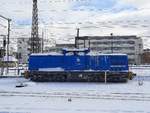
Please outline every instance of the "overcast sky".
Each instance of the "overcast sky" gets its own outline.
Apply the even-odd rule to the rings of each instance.
[[[76,34],[76,28],[81,28],[80,35],[110,35],[111,32],[115,35],[127,35],[150,36],[150,1],[148,0],[38,0],[39,18],[39,33],[40,35],[43,29],[45,39],[46,38],[56,39],[58,43],[63,42],[73,42],[73,39]],[[32,0],[0,0],[0,14],[12,19],[11,28],[11,38],[26,37],[30,37],[31,26],[32,12]],[[7,23],[4,19],[0,19],[0,30],[1,34],[6,34]],[[144,43],[145,48],[150,47],[150,42],[148,37],[143,37]]]

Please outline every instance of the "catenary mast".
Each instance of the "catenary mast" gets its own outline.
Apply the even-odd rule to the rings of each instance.
[[[38,32],[38,13],[37,0],[33,0],[33,4],[32,19],[32,26],[31,35],[30,44],[31,48],[30,49],[31,51],[29,52],[34,53],[39,53],[41,51],[41,47],[40,40]]]

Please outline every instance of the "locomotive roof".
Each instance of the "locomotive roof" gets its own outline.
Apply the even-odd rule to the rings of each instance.
[[[119,55],[126,56],[127,56],[127,54],[119,53],[98,53],[94,52],[90,52],[86,55],[96,56],[97,55],[102,55],[115,56]]]
[[[56,52],[51,52],[47,53],[32,53],[31,56],[42,56],[55,55],[63,55],[63,54]]]
[[[118,55],[127,56],[127,54],[117,53],[110,53],[112,54],[108,53],[109,54],[105,53],[98,53],[94,52],[90,52],[85,55],[95,56],[100,55],[104,56],[102,55],[113,56],[118,56],[116,55],[120,56]],[[31,56],[46,56],[53,55],[60,56],[58,55],[62,56],[65,54],[55,52],[51,52],[49,53],[32,53]],[[79,54],[81,56],[85,54]]]

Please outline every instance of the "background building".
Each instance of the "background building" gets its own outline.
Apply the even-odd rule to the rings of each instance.
[[[29,38],[18,38],[17,43],[17,56],[19,63],[27,63],[28,61],[28,56],[30,53],[30,47],[29,42]]]
[[[103,53],[124,53],[128,55],[130,65],[131,64],[140,64],[141,62],[141,56],[143,48],[143,43],[141,38],[140,37],[132,36],[83,36],[81,37],[76,37],[76,44],[78,48],[90,48],[92,52],[93,51],[97,51]]]
[[[129,63],[132,64],[140,64],[141,62],[142,55],[143,51],[143,43],[141,38],[136,36],[83,36],[81,37],[76,37],[76,44],[77,48],[90,48],[92,52],[93,51],[94,51],[102,53],[123,53],[128,54],[129,59]],[[30,51],[29,38],[19,38],[17,42],[18,54],[18,56],[17,54],[20,63],[27,63],[28,61],[28,56],[30,53]],[[61,49],[64,48],[73,48],[76,46],[73,44],[54,44],[56,45],[52,47],[46,46],[44,48],[44,52],[61,52]]]
[[[26,63],[24,64],[28,63],[28,57],[31,52],[31,38],[25,38],[21,37],[23,38],[18,38],[17,41],[17,58],[20,64],[21,63]],[[42,52],[43,48],[44,43],[41,43],[45,41],[44,40],[43,41],[41,37],[40,40],[41,47],[40,47],[42,50],[39,51]]]
[[[150,49],[144,49],[142,55],[142,64],[150,64]]]

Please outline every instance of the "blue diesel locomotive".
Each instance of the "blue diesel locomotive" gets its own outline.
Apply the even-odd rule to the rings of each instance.
[[[85,48],[86,49],[62,49],[62,54],[57,53],[48,53],[44,54],[44,53],[31,54],[29,58],[29,68],[27,72],[27,75],[31,80],[36,81],[53,81],[66,82],[64,81],[73,82],[78,82],[82,81],[89,82],[98,82],[102,81],[115,82],[127,82],[128,78],[129,71],[128,64],[128,58],[126,54],[104,54],[98,53],[100,54],[95,53],[91,53],[90,50]]]

